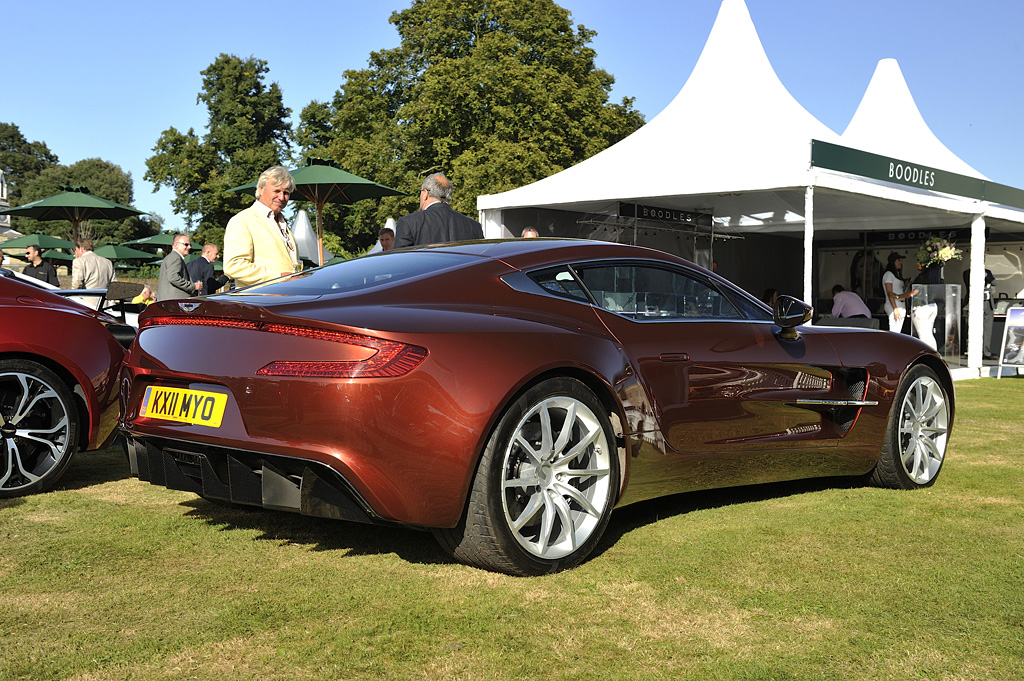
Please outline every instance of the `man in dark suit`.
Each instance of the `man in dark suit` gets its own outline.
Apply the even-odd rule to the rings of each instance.
[[[202,283],[198,281],[194,282],[189,278],[184,258],[189,252],[191,248],[190,239],[187,235],[177,234],[173,239],[171,252],[165,257],[161,264],[158,282],[157,301],[172,299],[189,298],[202,288]]]
[[[479,222],[453,210],[450,205],[452,194],[452,184],[441,172],[427,176],[423,183],[420,194],[420,209],[416,212],[398,219],[396,228],[395,248],[477,239],[483,239],[483,231]]]
[[[204,245],[200,256],[187,264],[188,277],[194,282],[201,282],[202,286],[197,295],[206,295],[216,292],[229,280],[226,275],[216,276],[213,263],[217,261],[219,254],[219,249],[216,244],[208,243]]]

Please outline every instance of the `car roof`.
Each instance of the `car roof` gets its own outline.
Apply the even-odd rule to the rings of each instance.
[[[517,269],[531,269],[547,265],[573,261],[633,258],[658,261],[702,269],[688,261],[665,252],[633,245],[583,239],[523,238],[511,239],[470,241],[421,247],[417,250],[427,250],[456,253],[500,260]]]

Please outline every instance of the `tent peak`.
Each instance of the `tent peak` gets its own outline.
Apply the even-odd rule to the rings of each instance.
[[[843,145],[888,157],[901,159],[960,174],[984,179],[983,175],[963,161],[940,141],[927,125],[916,104],[896,59],[886,58],[879,61],[855,114],[840,139]]]

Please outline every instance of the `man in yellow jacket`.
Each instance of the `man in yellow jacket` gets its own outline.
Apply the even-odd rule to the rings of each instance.
[[[287,169],[281,166],[273,166],[260,174],[255,194],[257,200],[249,207],[239,212],[228,222],[224,239],[224,274],[235,280],[236,286],[241,287],[259,283],[297,272],[301,269],[298,258],[296,241],[283,216],[282,212],[295,188],[294,181]]]

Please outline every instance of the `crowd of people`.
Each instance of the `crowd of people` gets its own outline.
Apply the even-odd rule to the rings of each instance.
[[[214,267],[220,253],[217,244],[208,243],[203,246],[200,257],[187,261],[193,245],[188,234],[176,234],[160,266],[155,296],[147,284],[131,303],[149,304],[158,300],[180,299],[217,292],[232,279],[237,287],[249,286],[298,272],[302,268],[297,241],[283,213],[295,189],[294,179],[285,167],[273,166],[262,173],[257,182],[254,203],[229,219],[225,232],[223,274],[218,277]],[[484,238],[481,224],[451,208],[453,186],[443,173],[435,173],[426,177],[421,186],[418,211],[399,218],[396,229],[385,227],[377,233],[381,250]],[[82,238],[75,241],[75,258],[72,264],[72,288],[107,289],[116,276],[113,264],[110,260],[94,253],[92,239]],[[27,246],[25,256],[29,263],[23,270],[25,274],[59,286],[57,274],[53,265],[43,260],[37,246]]]

